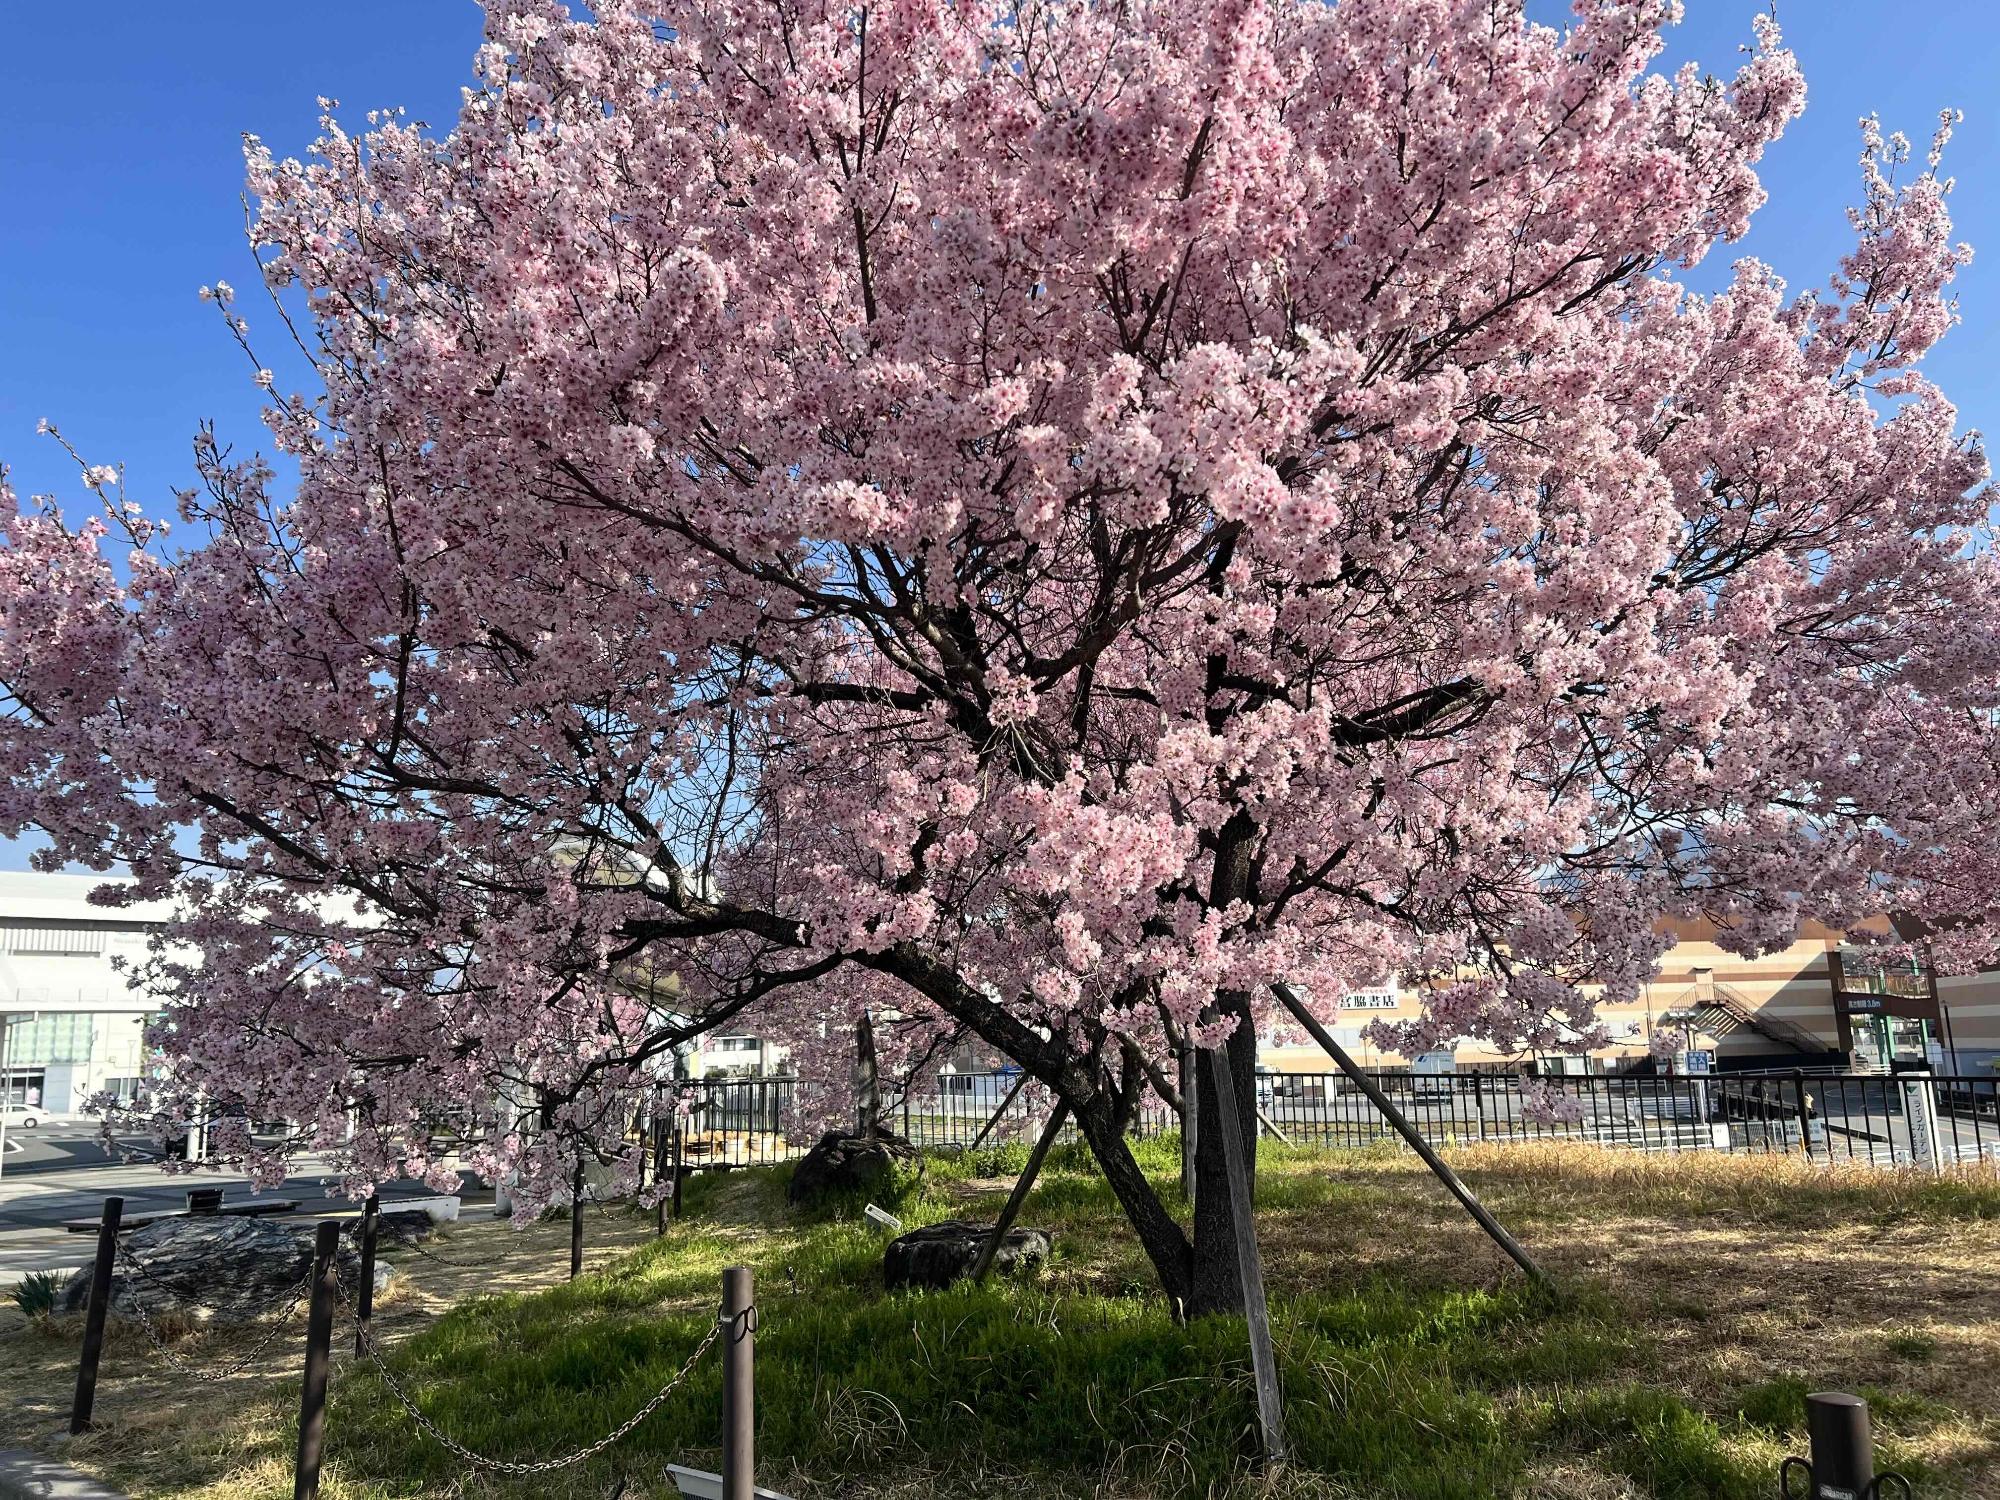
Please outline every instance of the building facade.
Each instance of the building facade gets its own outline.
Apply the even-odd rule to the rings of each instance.
[[[1675,946],[1663,956],[1660,974],[1630,1003],[1603,1007],[1601,1018],[1611,1035],[1610,1046],[1539,1060],[1545,1070],[1608,1073],[1649,1065],[1657,1035],[1667,1055],[1703,1053],[1718,1071],[1806,1065],[1885,1073],[1898,1065],[1925,1060],[1938,1072],[1985,1073],[2000,1061],[2000,972],[1943,978],[1930,971],[1921,957],[1885,960],[1839,931],[1808,921],[1787,948],[1748,959],[1719,947],[1714,928],[1698,921],[1674,926]],[[1333,1034],[1364,1067],[1402,1067],[1413,1060],[1372,1046],[1364,1034],[1369,1021],[1414,1019],[1419,1010],[1415,994],[1383,988],[1343,996]],[[1265,1039],[1261,1061],[1276,1071],[1321,1072],[1332,1066],[1317,1047],[1280,1035]],[[1453,1053],[1457,1066],[1504,1066],[1513,1061],[1480,1045],[1466,1042]],[[1877,935],[1894,939],[1888,923],[1870,923]]]
[[[130,1099],[148,1069],[142,1031],[158,1005],[133,985],[118,960],[136,966],[146,958],[148,940],[169,914],[165,902],[116,909],[92,906],[86,897],[104,877],[0,872],[0,1098],[38,1106],[51,1117],[80,1116],[91,1097],[105,1091]]]

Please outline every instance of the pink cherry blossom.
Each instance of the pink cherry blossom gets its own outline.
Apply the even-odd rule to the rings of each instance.
[[[567,1195],[579,1151],[634,1169],[623,1127],[663,1086],[673,1045],[727,1022],[792,1044],[807,1113],[834,1118],[864,1016],[890,1087],[914,1088],[966,1041],[1010,1058],[1073,1111],[1170,1292],[1197,1311],[1235,1296],[1224,1192],[1201,1191],[1192,1244],[1131,1163],[1121,1125],[1187,1042],[1226,1046],[1243,1108],[1269,985],[1290,980],[1324,1003],[1393,975],[1428,1003],[1394,1043],[1569,1049],[1654,971],[1663,918],[1707,914],[1744,953],[1891,907],[1943,921],[1958,962],[1992,952],[2000,598],[1981,449],[1917,365],[1954,321],[1948,179],[1869,125],[1854,246],[1802,297],[1748,260],[1710,297],[1678,278],[1749,224],[1763,151],[1804,105],[1804,81],[1767,17],[1732,80],[1653,72],[1668,0],[1581,0],[1565,32],[1526,23],[1518,0],[1152,0],[1115,6],[780,5],[491,0],[475,84],[446,135],[387,112],[352,134],[333,119],[305,161],[246,145],[264,282],[308,342],[323,390],[268,404],[269,439],[301,472],[282,494],[267,463],[204,433],[175,551],[118,515],[72,522],[49,501],[8,522],[0,558],[1,830],[42,829],[50,860],[132,868],[138,895],[180,890],[187,914],[151,965],[167,995],[161,1120],[219,1098],[294,1120],[362,1186],[397,1171],[440,1172],[455,1133],[530,1206]]]

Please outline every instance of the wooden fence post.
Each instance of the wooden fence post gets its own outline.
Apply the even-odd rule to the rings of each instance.
[[[74,1435],[82,1433],[90,1428],[97,1378],[123,1206],[123,1197],[111,1196],[103,1202],[96,1253],[88,1296],[85,1333],[73,1401],[69,1431]]]
[[[752,1273],[749,1267],[728,1267],[723,1274],[723,1449],[722,1500],[754,1500],[754,1341],[756,1318]]]
[[[1286,1460],[1281,1391],[1255,1234],[1253,1197],[1234,1080],[1225,1048],[1203,1049],[1214,1080],[1240,1280],[1244,1296],[1260,1422],[1266,1459],[1271,1465],[1282,1465]]]
[[[322,1456],[332,1328],[337,1298],[336,1261],[340,1232],[339,1221],[324,1218],[318,1225],[314,1254],[296,1457],[294,1500],[317,1500]]]
[[[372,1309],[372,1294],[376,1260],[379,1219],[379,1195],[372,1192],[364,1203],[361,1220],[360,1267],[357,1294],[357,1327],[355,1349],[357,1356],[364,1352]]]

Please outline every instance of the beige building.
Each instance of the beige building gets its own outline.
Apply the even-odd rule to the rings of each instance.
[[[142,1028],[158,1008],[157,1000],[131,985],[129,965],[145,960],[149,939],[169,914],[164,902],[109,909],[89,904],[88,893],[108,880],[105,876],[0,872],[0,1096],[60,1116],[80,1116],[88,1099],[102,1091],[130,1099],[147,1071]]]
[[[1676,926],[1677,944],[1663,958],[1660,975],[1630,1004],[1606,1007],[1601,1014],[1613,1044],[1589,1053],[1540,1060],[1550,1070],[1605,1072],[1646,1065],[1655,1035],[1673,1038],[1675,1053],[1707,1052],[1718,1069],[1807,1065],[1885,1072],[1895,1064],[1925,1059],[1939,1072],[1988,1073],[2000,1059],[2000,972],[1939,979],[1918,959],[1884,962],[1834,929],[1807,922],[1795,942],[1781,951],[1747,959],[1718,947],[1712,926],[1691,922]],[[1364,1067],[1401,1067],[1411,1060],[1371,1046],[1362,1035],[1369,1021],[1414,1019],[1418,1009],[1414,994],[1380,988],[1344,997],[1332,1032]],[[1269,1042],[1261,1049],[1264,1066],[1281,1071],[1320,1072],[1331,1066],[1317,1047]],[[1469,1042],[1453,1054],[1457,1066],[1502,1065],[1514,1060]]]

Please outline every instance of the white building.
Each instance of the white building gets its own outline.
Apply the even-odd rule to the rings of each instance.
[[[101,876],[0,872],[0,1094],[13,1101],[38,1104],[52,1116],[76,1116],[93,1095],[106,1089],[129,1099],[147,1068],[141,1031],[158,1006],[112,963],[118,957],[135,966],[147,957],[147,940],[169,915],[168,902],[143,903],[125,908],[93,907],[87,894],[108,880]]]

